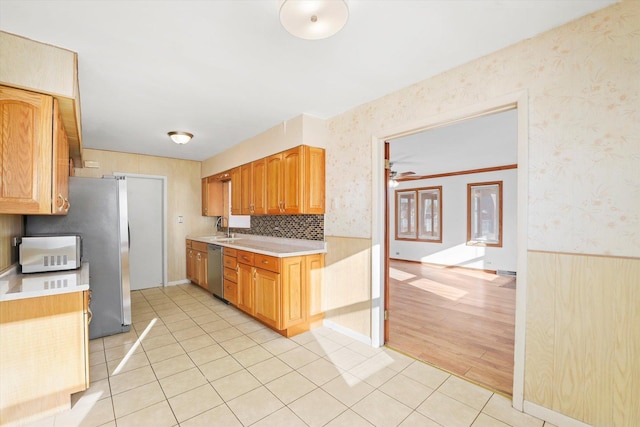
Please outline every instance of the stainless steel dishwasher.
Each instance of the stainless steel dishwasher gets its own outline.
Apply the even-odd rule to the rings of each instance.
[[[214,296],[225,302],[227,302],[224,297],[224,293],[223,282],[222,247],[218,245],[208,244],[208,256],[207,260],[208,266],[208,288]]]

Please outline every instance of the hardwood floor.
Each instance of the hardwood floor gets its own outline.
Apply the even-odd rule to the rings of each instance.
[[[386,345],[506,395],[512,395],[515,307],[515,277],[500,276],[485,272],[452,267],[438,266],[395,260],[390,260],[389,301],[389,340]]]

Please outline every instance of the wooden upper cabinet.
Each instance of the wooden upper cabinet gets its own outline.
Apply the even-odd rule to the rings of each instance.
[[[268,213],[295,214],[321,214],[325,212],[325,149],[311,147],[303,145],[269,157],[267,171],[267,199]]]
[[[251,174],[252,178],[251,193],[251,206],[250,213],[258,215],[265,214],[267,213],[267,158],[261,159],[251,163]]]
[[[320,148],[306,146],[305,151],[303,174],[304,199],[303,204],[305,213],[310,214],[325,214],[325,150]]]
[[[252,183],[251,168],[251,164],[245,164],[240,167],[241,181],[241,215],[251,215],[251,187]]]
[[[202,178],[201,181],[201,199],[202,197],[201,212],[202,216],[209,216],[208,209],[208,195],[207,178]]]
[[[54,115],[54,99],[49,96],[3,86],[0,86],[0,213],[9,214],[65,214],[69,207],[68,193],[69,153],[68,142],[56,107]]]
[[[323,214],[325,210],[325,149],[312,147],[302,145],[241,166],[232,170],[232,197],[232,214],[237,215],[286,214]]]
[[[266,160],[267,164],[267,184],[266,188],[267,206],[267,214],[277,214],[282,213],[282,182],[283,178],[282,173],[283,170],[282,165],[282,153],[269,156]]]
[[[298,147],[285,151],[282,155],[282,199],[281,203],[282,209],[282,213],[289,214],[296,214],[304,212],[302,203],[303,193],[304,177],[302,176],[303,158],[304,153],[302,147]]]
[[[222,216],[224,211],[223,204],[223,183],[213,176],[202,178],[202,216]]]
[[[241,167],[237,167],[231,170],[231,214],[236,215],[242,215],[242,182]]]

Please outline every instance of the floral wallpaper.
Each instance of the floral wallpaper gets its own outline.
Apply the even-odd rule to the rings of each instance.
[[[529,217],[528,248],[538,250],[636,257],[640,255],[640,88],[640,1],[626,0],[552,30],[368,103],[327,121],[327,212],[325,233],[330,236],[371,238],[372,204],[372,136],[442,112],[453,111],[524,89],[529,95]]]

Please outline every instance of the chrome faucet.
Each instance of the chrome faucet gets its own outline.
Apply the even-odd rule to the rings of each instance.
[[[225,220],[227,221],[227,230],[226,235],[227,233],[227,238],[230,238],[230,231],[229,222],[228,218],[223,216],[219,216],[217,220],[215,226],[217,232],[218,226],[220,226],[224,228],[223,223],[222,221]]]

